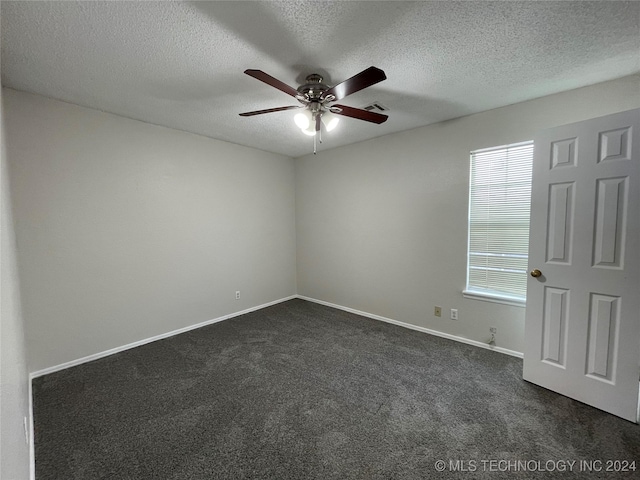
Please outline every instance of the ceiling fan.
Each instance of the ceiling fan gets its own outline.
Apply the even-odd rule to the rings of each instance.
[[[329,104],[386,79],[385,71],[372,66],[352,77],[332,87],[324,84],[322,76],[314,73],[306,77],[306,83],[296,89],[288,85],[260,70],[247,69],[244,73],[265,83],[297,99],[301,105],[279,107],[262,110],[240,113],[240,116],[250,116],[295,109],[304,109],[294,117],[296,123],[306,135],[314,136],[314,155],[316,151],[316,136],[321,143],[321,128],[323,124],[327,132],[334,129],[339,119],[334,115],[340,115],[379,124],[385,122],[389,116],[345,105]]]

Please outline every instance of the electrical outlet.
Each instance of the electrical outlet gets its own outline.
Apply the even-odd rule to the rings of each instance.
[[[238,300],[240,299],[240,291],[236,291],[235,294],[235,299]]]
[[[451,309],[450,316],[451,319],[454,320],[458,320],[458,310],[456,309]]]
[[[440,306],[435,306],[434,309],[434,315],[438,317],[441,317],[442,313],[442,310]]]

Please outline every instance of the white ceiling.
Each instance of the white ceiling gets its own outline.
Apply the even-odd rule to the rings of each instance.
[[[313,141],[294,126],[292,110],[253,117],[239,117],[240,112],[297,104],[295,99],[242,73],[246,69],[260,69],[296,88],[309,73],[320,72],[332,86],[373,65],[386,71],[387,80],[343,99],[340,103],[360,108],[376,100],[389,107],[389,120],[381,126],[344,117],[336,130],[324,136],[323,150],[640,72],[640,2],[371,2],[331,2],[309,1],[262,2],[2,2],[2,85],[153,123],[294,157],[310,153]]]

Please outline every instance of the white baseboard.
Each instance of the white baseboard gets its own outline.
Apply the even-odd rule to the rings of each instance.
[[[516,357],[523,358],[523,353],[500,347],[488,345],[482,342],[450,334],[422,327],[366,312],[320,300],[300,295],[296,295],[297,298],[320,304],[352,313],[369,318],[400,326],[406,328],[467,344],[486,349]]]
[[[391,324],[460,342],[521,358],[524,357],[522,353],[501,347],[491,346],[482,342],[426,328],[343,306],[313,298],[300,295],[294,295],[209,320],[144,339],[60,364],[30,373],[29,378],[29,388],[31,388],[31,381],[35,378],[105,357],[159,340],[167,338],[196,329],[242,315],[290,300],[296,298],[320,304]]]
[[[268,307],[280,303],[297,298],[297,294],[287,297],[226,315],[168,332],[144,339],[131,343],[70,361],[30,373],[30,383],[35,378],[62,370],[105,357],[159,340],[167,338],[212,324]]]

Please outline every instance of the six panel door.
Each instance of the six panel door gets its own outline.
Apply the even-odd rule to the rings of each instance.
[[[639,137],[640,109],[541,131],[534,140],[534,157],[529,256],[530,270],[539,269],[543,275],[528,280],[525,332],[524,379],[637,423],[640,352],[640,145]]]

